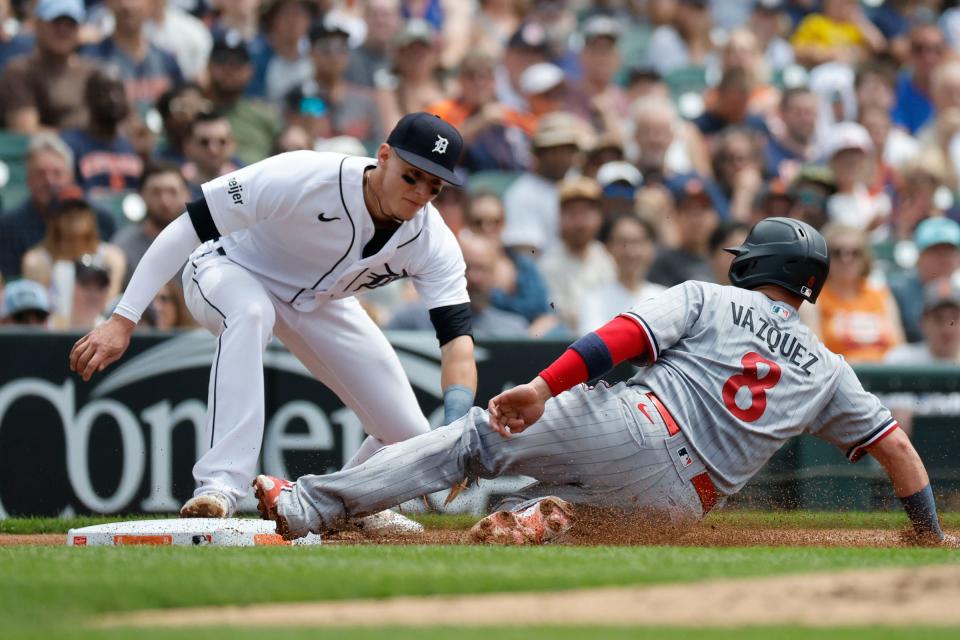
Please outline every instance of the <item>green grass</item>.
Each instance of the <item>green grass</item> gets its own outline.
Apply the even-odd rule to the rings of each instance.
[[[924,549],[623,547],[548,547],[514,548],[459,546],[328,546],[313,547],[219,548],[90,547],[0,547],[0,638],[212,638],[264,638],[272,631],[235,629],[106,631],[87,629],[83,621],[102,613],[173,607],[386,597],[390,596],[552,590],[599,586],[640,585],[725,577],[741,577],[868,567],[960,564],[960,555],[954,550]],[[516,630],[475,629],[355,630],[283,630],[282,638],[348,638],[355,640],[385,637],[398,640],[548,638],[552,640],[638,637],[669,640],[704,637],[704,632],[672,629],[575,629],[540,628]],[[864,527],[895,529],[906,525],[901,513],[887,513],[717,512],[708,521],[721,526],[813,528]],[[773,638],[863,639],[865,629],[809,630],[786,628],[705,632],[711,638],[755,640]],[[37,518],[0,521],[0,533],[59,532],[117,518],[74,518],[67,520]],[[955,638],[960,630],[869,629],[869,638]],[[473,523],[474,517],[421,517],[429,527],[461,528]],[[960,513],[943,517],[948,528],[960,526]]]
[[[536,547],[532,548],[391,546],[384,545],[275,548],[214,548],[60,547],[0,548],[0,638],[31,627],[54,638],[96,613],[154,608],[415,595],[544,590],[613,585],[638,585],[721,577],[752,576],[846,568],[960,563],[960,556],[954,551],[937,549],[699,548],[655,547]]]

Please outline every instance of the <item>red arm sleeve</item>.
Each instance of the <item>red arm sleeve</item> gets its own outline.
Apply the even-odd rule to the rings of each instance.
[[[637,323],[621,316],[614,319],[595,331],[581,338],[574,343],[555,361],[539,374],[547,383],[552,393],[556,395],[578,384],[586,382],[602,375],[623,361],[643,356],[651,352],[647,338]]]

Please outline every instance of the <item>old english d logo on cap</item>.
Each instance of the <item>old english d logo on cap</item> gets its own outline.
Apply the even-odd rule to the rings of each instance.
[[[396,125],[386,141],[394,150],[400,158],[412,165],[453,185],[460,187],[464,180],[453,172],[463,150],[463,140],[457,129],[437,116],[424,112],[416,112],[404,116]]]

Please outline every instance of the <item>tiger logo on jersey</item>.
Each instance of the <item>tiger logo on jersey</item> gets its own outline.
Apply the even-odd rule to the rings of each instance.
[[[408,273],[404,268],[399,274],[392,271],[388,264],[384,264],[386,274],[371,273],[367,275],[368,280],[357,287],[356,291],[363,289],[373,289],[381,287],[403,278],[409,277]]]

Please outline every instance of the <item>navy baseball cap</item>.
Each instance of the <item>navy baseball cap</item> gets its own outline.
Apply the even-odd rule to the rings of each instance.
[[[455,186],[462,186],[465,180],[454,172],[463,149],[463,140],[458,130],[438,116],[424,112],[415,112],[402,117],[389,135],[386,141],[399,157],[410,164]]]

